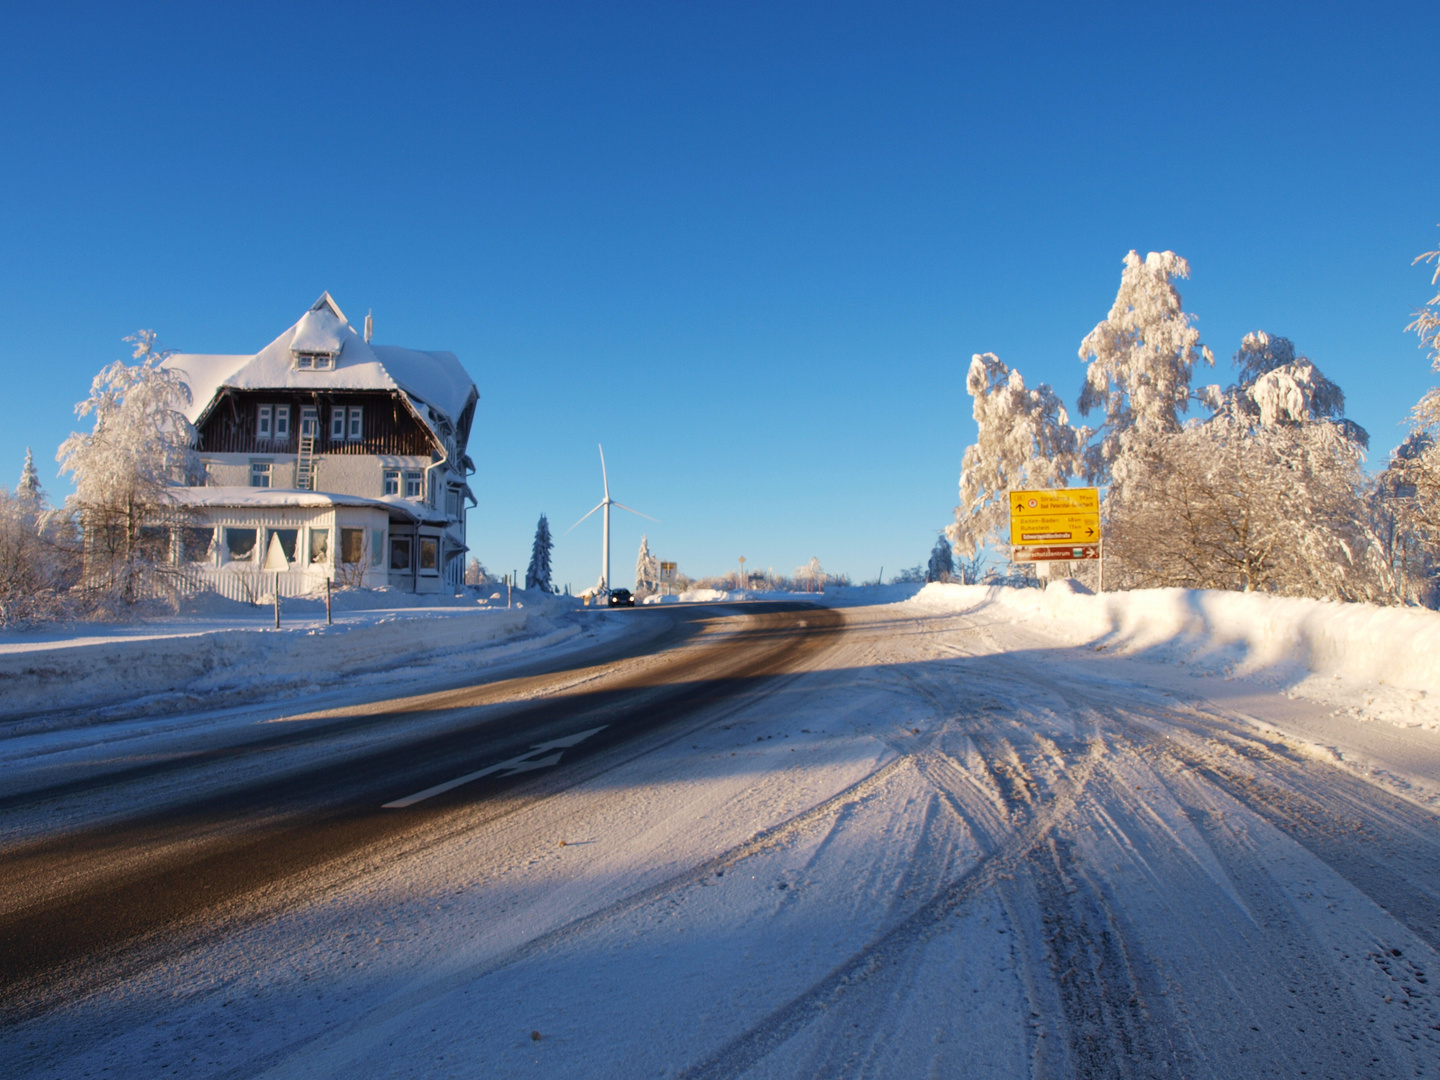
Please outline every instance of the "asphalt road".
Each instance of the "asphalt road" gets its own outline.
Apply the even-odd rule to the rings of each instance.
[[[663,739],[677,722],[762,696],[834,643],[844,622],[835,612],[799,605],[756,605],[742,609],[710,607],[639,609],[618,616],[650,621],[646,633],[510,677],[289,717],[276,733],[252,724],[224,741],[153,761],[110,763],[33,788],[0,792],[0,824],[51,814],[65,825],[0,843],[0,1004],[9,1022],[34,1015],[61,999],[133,973],[163,957],[375,866],[390,853],[415,850],[444,838],[459,815],[473,829],[478,806],[494,816],[520,812],[529,801],[583,780]],[[111,808],[86,820],[89,803]],[[116,816],[116,805],[138,808]]]

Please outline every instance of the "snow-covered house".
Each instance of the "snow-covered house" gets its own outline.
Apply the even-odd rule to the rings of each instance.
[[[357,333],[327,292],[291,327],[253,356],[173,354],[164,365],[183,371],[193,396],[187,413],[198,431],[197,449],[205,471],[204,486],[177,489],[175,498],[190,519],[180,557],[221,593],[238,598],[269,590],[278,571],[283,594],[306,593],[331,581],[431,593],[463,582],[466,501],[475,501],[466,480],[475,469],[465,450],[479,394],[454,354],[371,344],[368,317],[365,334]]]

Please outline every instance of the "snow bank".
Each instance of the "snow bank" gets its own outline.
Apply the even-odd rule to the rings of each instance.
[[[373,612],[325,626],[321,602],[319,623],[308,620],[276,630],[259,626],[179,630],[172,624],[157,633],[13,643],[0,646],[0,721],[88,709],[107,715],[117,707],[131,713],[166,707],[155,695],[179,695],[181,705],[199,700],[227,703],[297,688],[316,688],[352,680],[358,675],[395,670],[448,655],[464,659],[475,647],[530,631],[537,634],[555,629],[538,607],[482,608],[471,602],[470,606]],[[285,612],[293,621],[292,601],[285,602]]]
[[[1440,694],[1440,613],[1428,610],[1274,597],[1263,594],[1162,588],[1090,596],[1066,580],[1043,589],[927,584],[907,605],[918,609],[949,612],[993,610],[1008,621],[1036,621],[1073,643],[1098,643],[1115,651],[1138,652],[1240,675],[1267,669],[1384,683],[1425,694]]]

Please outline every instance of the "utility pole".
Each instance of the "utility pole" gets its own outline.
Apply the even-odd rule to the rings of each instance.
[[[744,576],[744,565],[746,561],[746,557],[742,555],[738,558],[740,569],[740,587],[742,590],[746,588],[746,584]]]

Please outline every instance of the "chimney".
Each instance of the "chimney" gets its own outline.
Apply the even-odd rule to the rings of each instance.
[[[367,344],[371,341],[373,334],[373,308],[372,311],[368,312],[364,323],[364,340]]]

